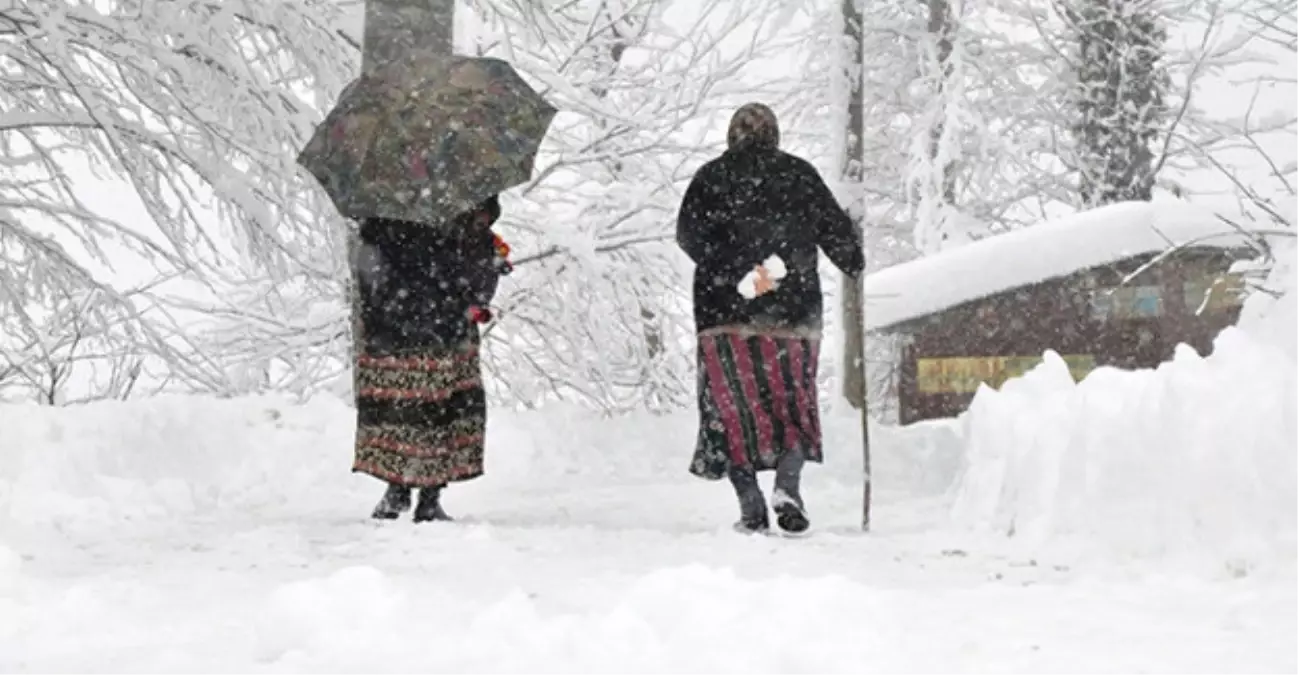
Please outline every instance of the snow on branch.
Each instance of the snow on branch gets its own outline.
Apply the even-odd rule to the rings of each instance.
[[[24,373],[34,336],[70,331],[81,345],[110,338],[133,359],[155,359],[194,386],[223,388],[220,376],[177,362],[190,345],[161,310],[143,308],[164,301],[166,292],[123,292],[118,272],[210,290],[243,282],[230,268],[251,266],[271,274],[307,273],[331,277],[338,266],[320,253],[319,239],[330,237],[318,214],[325,212],[317,194],[299,176],[292,157],[322,113],[307,92],[341,87],[356,58],[333,25],[331,5],[315,0],[109,0],[32,0],[0,8],[0,219],[0,237],[9,260],[21,259],[24,264],[5,266],[6,288],[23,287],[0,298],[0,314],[23,324],[0,344],[0,356]],[[87,184],[111,185],[113,199],[91,198]],[[75,330],[62,323],[62,308],[78,308]],[[115,396],[122,386],[114,385],[100,393]],[[192,353],[187,359],[198,364],[207,357]],[[113,268],[129,260],[130,271]]]
[[[695,168],[721,151],[724,126],[733,109],[768,86],[777,89],[780,76],[763,79],[752,63],[780,52],[799,37],[775,23],[789,11],[784,3],[768,0],[738,4],[719,0],[688,2],[661,0],[588,0],[551,6],[499,0],[475,3],[483,30],[476,38],[481,52],[506,56],[562,110],[552,126],[531,183],[506,196],[501,227],[518,252],[517,271],[502,287],[499,324],[491,328],[487,361],[502,396],[524,405],[555,397],[575,399],[611,410],[639,407],[662,409],[687,405],[693,398],[693,331],[684,261],[674,245],[675,216],[681,193]]]

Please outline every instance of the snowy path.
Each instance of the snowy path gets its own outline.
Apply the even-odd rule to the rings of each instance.
[[[329,405],[285,410],[268,424],[264,404],[220,403],[195,412],[174,401],[147,412],[29,422],[30,440],[58,435],[63,447],[37,465],[29,452],[22,466],[0,464],[0,476],[20,476],[0,501],[8,511],[0,547],[0,671],[128,671],[526,672],[1081,672],[1275,672],[1295,670],[1293,579],[1209,580],[1036,561],[944,526],[941,500],[921,488],[936,481],[897,456],[903,438],[883,435],[879,474],[897,486],[879,495],[874,534],[855,533],[858,489],[850,456],[811,471],[807,492],[821,527],[807,540],[739,536],[727,529],[735,509],[725,486],[693,480],[682,471],[690,430],[677,419],[666,429],[627,430],[618,451],[601,456],[592,440],[609,438],[610,422],[575,431],[566,420],[520,418],[496,437],[489,477],[448,494],[448,507],[463,519],[455,524],[373,523],[364,517],[380,489],[370,480],[345,474],[347,420]],[[52,496],[38,489],[51,474],[66,477],[65,487]],[[131,442],[149,438],[183,442],[166,448]],[[548,440],[571,444],[563,451],[544,446]],[[941,473],[940,452],[926,458]],[[263,442],[279,451],[253,452]]]

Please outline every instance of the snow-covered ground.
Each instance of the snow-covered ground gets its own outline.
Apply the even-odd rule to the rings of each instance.
[[[347,473],[353,420],[345,404],[322,398],[301,406],[274,399],[165,398],[59,409],[0,405],[0,671],[633,672],[1290,672],[1298,670],[1298,580],[1295,568],[1295,368],[1291,301],[1249,331],[1230,330],[1209,360],[1186,354],[1154,372],[1101,371],[1075,385],[1052,360],[1000,392],[980,392],[971,413],[954,422],[875,429],[876,499],[873,533],[858,533],[860,452],[851,417],[827,418],[828,465],[809,468],[806,491],[819,532],[806,540],[739,536],[728,529],[737,512],[727,485],[703,483],[685,473],[693,437],[693,415],[604,419],[576,410],[492,414],[487,477],[447,493],[457,524],[374,523],[366,517],[381,488],[373,480]]]
[[[574,412],[495,416],[488,476],[447,495],[461,522],[449,525],[375,524],[365,517],[380,490],[372,480],[348,475],[349,410],[325,399],[300,407],[271,399],[220,400],[172,398],[62,410],[0,408],[4,450],[0,455],[0,671],[231,671],[620,672],[1291,671],[1296,667],[1293,557],[1260,558],[1251,567],[1179,568],[1151,556],[1109,563],[1046,546],[1033,550],[950,519],[945,491],[962,467],[956,425],[878,430],[876,532],[858,535],[859,467],[851,420],[835,419],[830,431],[832,463],[810,472],[808,494],[821,531],[810,539],[744,538],[727,529],[736,511],[725,485],[703,483],[684,474],[693,431],[687,418],[592,421]],[[1233,481],[1222,508],[1279,504],[1253,494],[1234,502]],[[1292,499],[1288,511],[1253,515],[1282,520],[1292,535]],[[1104,507],[1102,527],[1123,504]]]

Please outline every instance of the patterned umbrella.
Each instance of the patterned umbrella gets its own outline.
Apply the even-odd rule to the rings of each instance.
[[[438,224],[470,209],[488,197],[526,182],[531,176],[536,152],[557,110],[531,88],[507,62],[492,58],[418,54],[383,66],[351,82],[296,160],[322,184],[342,215],[352,218],[381,217]]]

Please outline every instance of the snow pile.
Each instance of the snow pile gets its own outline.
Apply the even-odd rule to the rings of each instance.
[[[1184,349],[1175,361],[1155,371],[1126,372],[1103,368],[1075,386],[1062,359],[1051,352],[1043,365],[999,391],[980,391],[965,419],[969,466],[957,487],[956,519],[1036,542],[1060,535],[1077,535],[1130,555],[1210,555],[1231,564],[1264,561],[1278,551],[1293,554],[1295,525],[1294,376],[1291,369],[1276,365],[1280,350],[1263,351],[1236,332],[1219,340],[1220,355],[1205,360]]]
[[[1263,285],[1265,292],[1255,292],[1247,299],[1238,324],[1251,335],[1260,340],[1286,350],[1291,358],[1298,358],[1298,342],[1295,338],[1295,328],[1298,324],[1298,294],[1293,291],[1298,285],[1298,246],[1294,237],[1276,238],[1271,242],[1274,261],[1269,276]]]
[[[835,574],[766,574],[694,564],[667,565],[649,571],[564,573],[542,580],[522,562],[507,585],[481,586],[467,563],[453,577],[439,579],[434,569],[397,568],[395,555],[382,562],[303,572],[285,583],[248,571],[238,575],[212,575],[196,557],[173,587],[140,578],[92,577],[65,589],[43,588],[41,610],[18,614],[23,623],[7,634],[0,614],[0,672],[264,672],[723,673],[788,672],[827,673],[912,672],[1283,672],[1292,668],[1292,621],[1284,618],[1292,599],[1264,593],[1247,600],[1239,588],[1152,582],[1113,587],[1084,583],[1075,586],[978,583],[970,587],[889,585]],[[471,566],[492,567],[492,559],[479,558]]]
[[[856,634],[872,607],[881,603],[857,584],[835,577],[804,579],[776,578],[760,583],[740,578],[733,572],[698,565],[654,571],[614,585],[618,589],[586,611],[552,611],[532,593],[510,588],[473,606],[449,588],[428,588],[416,599],[373,566],[346,568],[324,578],[309,579],[282,586],[271,595],[257,623],[256,660],[294,671],[404,669],[422,663],[460,672],[553,672],[540,664],[563,664],[564,671],[625,672],[632,660],[642,672],[691,672],[700,668],[717,672],[756,672],[780,663],[785,668],[817,672],[853,672],[852,664],[864,664],[878,632],[868,641]],[[785,615],[781,640],[756,640],[739,651],[723,648],[734,630],[760,616]],[[856,621],[825,625],[815,619],[827,612],[838,618],[854,617]]]
[[[1222,564],[1236,572],[1278,561],[1292,572],[1297,524],[1294,505],[1298,495],[1298,438],[1294,295],[1290,274],[1287,297],[1251,309],[1248,323],[1223,331],[1211,356],[1204,359],[1183,345],[1171,361],[1154,370],[1126,371],[1102,368],[1075,384],[1061,358],[1051,351],[1041,365],[1023,377],[1006,383],[1000,391],[982,387],[962,421],[967,445],[966,467],[954,488],[953,515],[959,524],[1009,535],[1029,547],[1066,542],[1125,556],[1207,561],[1220,571]]]
[[[152,519],[213,512],[232,504],[282,505],[296,495],[337,488],[339,469],[352,434],[352,417],[341,403],[324,398],[305,408],[274,396],[227,400],[180,396],[166,396],[135,402],[103,402],[68,408],[53,408],[33,405],[0,405],[0,521],[91,527],[100,522],[128,519]]]
[[[315,578],[289,582],[274,589],[258,617],[254,643],[258,660],[269,661],[284,659],[293,660],[294,653],[332,651],[340,655],[372,657],[373,627],[399,622],[402,614],[410,614],[409,600],[398,586],[379,570],[369,566],[346,567],[323,579]],[[364,667],[364,661],[357,660],[352,667]]]

